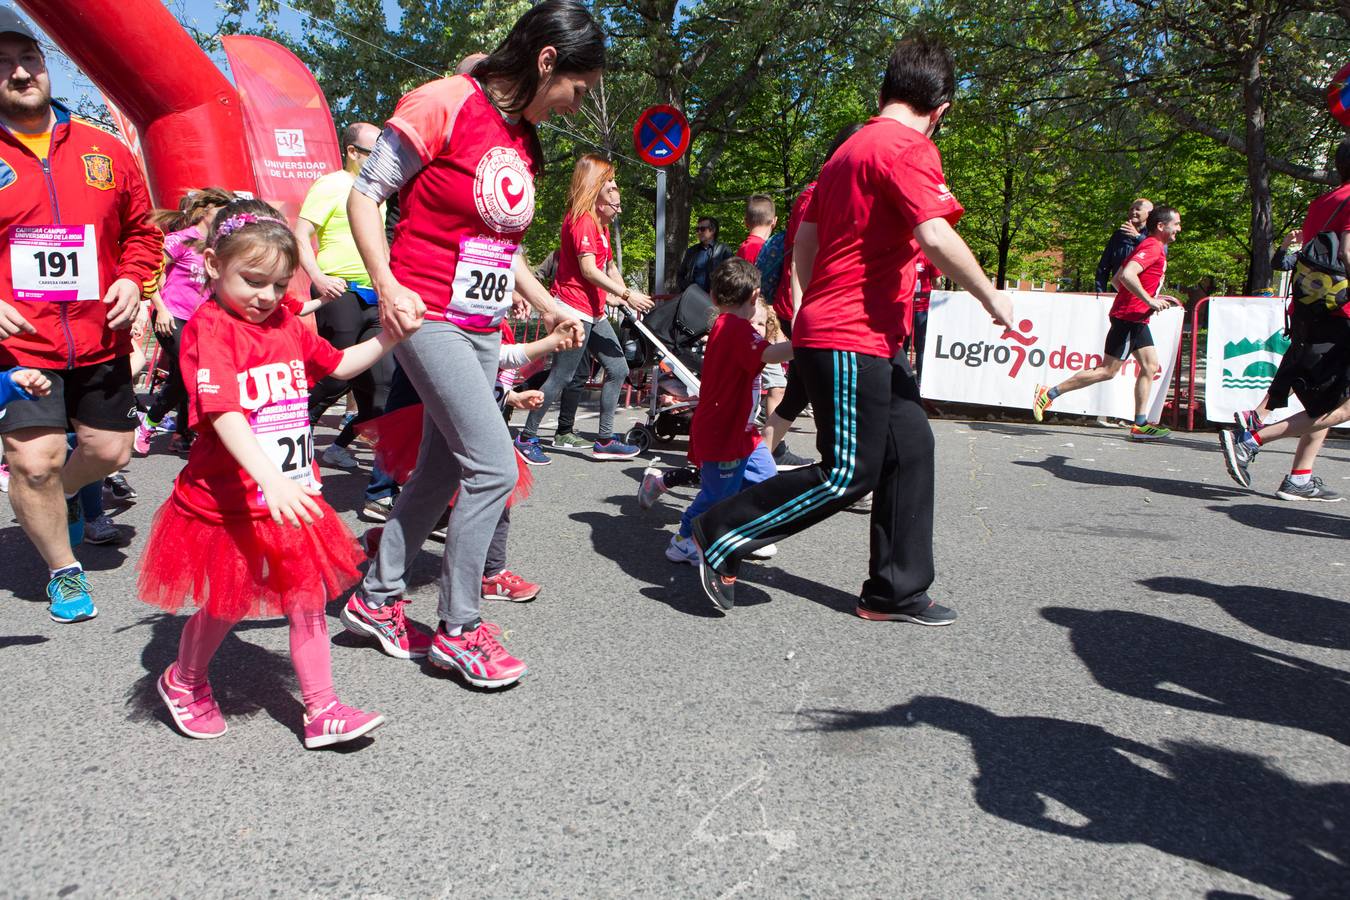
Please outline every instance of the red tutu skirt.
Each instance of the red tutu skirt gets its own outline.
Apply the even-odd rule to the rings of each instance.
[[[405,484],[415,467],[423,433],[424,411],[423,405],[415,404],[369,420],[356,426],[356,431],[373,444],[376,463],[400,485]],[[516,454],[518,473],[517,485],[508,501],[508,507],[523,501],[529,496],[533,483],[533,477],[529,466]],[[453,496],[449,505],[455,505]]]
[[[311,525],[276,524],[271,518],[213,523],[188,512],[172,497],[157,511],[150,536],[139,562],[139,596],[143,601],[174,613],[189,602],[222,619],[273,617],[296,609],[321,612],[329,601],[340,596],[360,579],[359,565],[366,559],[341,517],[319,497],[313,497],[325,514]]]

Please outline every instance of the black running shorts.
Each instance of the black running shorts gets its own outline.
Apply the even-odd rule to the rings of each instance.
[[[1109,330],[1105,341],[1104,354],[1124,361],[1132,352],[1155,345],[1149,326],[1146,322],[1135,322],[1111,317]]]
[[[69,369],[39,369],[51,380],[52,388],[49,396],[35,400],[16,400],[0,411],[0,434],[28,428],[47,428],[69,431],[74,430],[71,422],[76,420],[89,427],[107,431],[126,432],[134,430],[139,423],[137,399],[134,388],[129,357],[121,357],[101,363]]]

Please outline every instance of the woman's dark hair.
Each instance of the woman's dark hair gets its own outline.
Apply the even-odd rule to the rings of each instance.
[[[605,68],[605,35],[586,7],[575,0],[543,0],[520,17],[504,41],[490,54],[473,67],[472,76],[480,82],[495,81],[504,92],[498,97],[502,110],[509,114],[520,114],[534,98],[539,88],[538,55],[545,47],[552,46],[557,51],[556,72],[578,74]]]
[[[955,90],[954,64],[950,53],[941,42],[923,35],[916,35],[899,41],[891,54],[881,88],[882,105],[895,101],[903,102],[919,114],[927,114],[953,99]]]

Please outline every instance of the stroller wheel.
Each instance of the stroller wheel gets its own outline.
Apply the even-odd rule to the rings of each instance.
[[[635,446],[641,455],[647,453],[651,446],[653,437],[651,431],[644,425],[634,425],[627,433],[625,437],[625,443]]]
[[[677,420],[668,413],[664,412],[658,415],[652,426],[651,430],[656,440],[665,443],[673,441],[680,433]]]

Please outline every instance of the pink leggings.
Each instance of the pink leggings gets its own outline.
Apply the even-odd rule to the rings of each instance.
[[[301,688],[302,698],[307,711],[321,709],[336,699],[331,672],[330,647],[324,612],[294,612],[289,613],[291,658]],[[185,686],[194,687],[206,682],[210,662],[223,640],[237,622],[214,617],[202,609],[190,618],[182,633],[177,664],[178,674]]]

